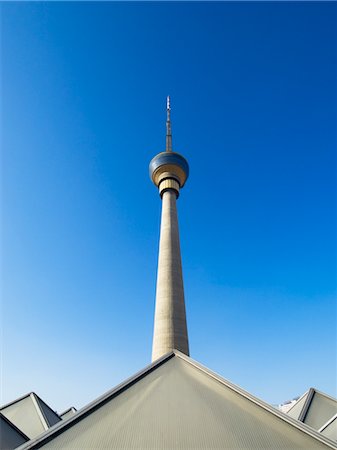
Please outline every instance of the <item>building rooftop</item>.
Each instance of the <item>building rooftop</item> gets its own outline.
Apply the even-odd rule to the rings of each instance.
[[[14,449],[29,440],[29,438],[2,414],[0,412],[0,449],[5,450],[10,450]]]
[[[0,412],[30,439],[34,438],[61,420],[58,414],[49,407],[38,395],[33,392],[31,392],[1,407]]]
[[[61,413],[60,416],[62,420],[66,420],[67,419],[77,412],[77,409],[75,407],[71,407]]]
[[[332,439],[337,440],[337,400],[334,398],[313,388],[311,388],[301,396],[298,400],[288,411],[288,415],[306,424]]]
[[[76,413],[66,421],[62,421],[46,432],[22,446],[21,450],[42,448],[55,449],[89,448],[132,449],[146,448],[165,449],[227,448],[234,449],[251,448],[286,449],[337,449],[337,445],[332,441],[311,428],[249,394],[233,384],[217,375],[182,353],[173,351],[153,363],[137,374]]]

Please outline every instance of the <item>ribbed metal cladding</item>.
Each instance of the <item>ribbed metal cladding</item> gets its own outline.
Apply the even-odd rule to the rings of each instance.
[[[152,361],[154,361],[163,355],[174,349],[176,349],[189,356],[189,349],[185,305],[182,269],[180,247],[176,199],[176,194],[173,189],[163,191],[162,200],[162,209],[158,265],[154,330],[152,354]]]
[[[202,449],[252,449],[256,450],[267,449],[272,450],[309,449],[322,450],[336,447],[326,445],[241,395],[202,371],[179,358],[174,357],[103,405],[52,439],[35,448],[60,450],[109,449],[165,449],[169,450]]]

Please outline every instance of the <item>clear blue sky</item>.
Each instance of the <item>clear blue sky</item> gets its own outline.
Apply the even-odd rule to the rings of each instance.
[[[80,407],[150,363],[161,199],[148,177],[148,163],[155,154],[165,149],[165,103],[168,93],[172,101],[173,147],[190,162],[190,177],[178,202],[191,357],[269,403],[278,403],[299,395],[312,386],[336,396],[336,2],[256,3],[94,3],[35,2],[29,3],[1,3],[2,71],[2,351],[2,403],[33,390],[59,412],[71,405]]]

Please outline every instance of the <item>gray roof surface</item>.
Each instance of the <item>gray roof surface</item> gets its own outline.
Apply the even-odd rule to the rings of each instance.
[[[331,418],[319,431],[325,436],[333,440],[336,440],[337,442],[337,414]]]
[[[74,415],[77,411],[78,410],[74,407],[71,407],[61,413],[60,416],[62,420],[65,420]]]
[[[50,408],[42,399],[32,392],[0,408],[0,412],[25,434],[31,439],[32,438],[40,434],[61,420],[57,413]]]
[[[23,445],[20,449],[101,449],[244,449],[337,449],[337,445],[318,433],[254,397],[205,368],[180,352],[174,351],[160,359],[84,408],[67,420],[60,423],[39,437]]]
[[[0,412],[0,450],[10,450],[14,449],[24,443],[28,441],[28,437],[23,433],[12,423],[2,414]]]
[[[288,414],[292,417],[312,427],[317,430],[320,430],[331,418],[337,414],[337,401],[336,399],[313,388],[310,388],[294,405],[293,407],[289,409]],[[333,424],[330,429],[331,431],[333,428]]]
[[[305,393],[305,394],[300,397],[296,403],[288,410],[287,414],[291,417],[298,420],[302,410],[307,398],[308,394],[308,392]]]

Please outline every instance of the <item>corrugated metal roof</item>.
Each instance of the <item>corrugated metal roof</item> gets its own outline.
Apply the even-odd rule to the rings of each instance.
[[[48,449],[177,449],[296,449],[337,449],[337,445],[318,433],[254,397],[200,365],[187,356],[175,351],[158,360],[139,373],[78,412],[66,421],[57,425],[41,436],[22,446],[20,450],[41,448]]]
[[[0,412],[0,450],[12,450],[16,448],[22,444],[28,441],[28,437],[23,433],[11,422],[2,414]]]
[[[337,400],[334,398],[311,387],[295,404],[288,412],[289,415],[310,426],[316,430],[320,430],[331,418],[337,414]],[[333,431],[333,423],[329,431]]]
[[[32,438],[40,434],[61,420],[57,413],[52,410],[39,396],[32,392],[0,408],[1,413],[6,417],[18,428],[31,439]]]

